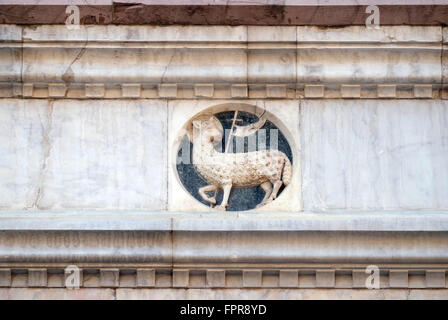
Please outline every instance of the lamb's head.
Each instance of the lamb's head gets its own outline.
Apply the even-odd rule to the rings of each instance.
[[[198,118],[193,120],[193,140],[198,137],[201,141],[206,143],[211,142],[215,144],[221,142],[224,132],[223,128],[219,120],[215,116],[205,117]]]

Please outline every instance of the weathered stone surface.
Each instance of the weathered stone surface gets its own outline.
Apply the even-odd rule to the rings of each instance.
[[[326,100],[324,101],[303,101],[301,105],[301,126],[304,208],[324,210],[331,208],[370,209],[390,209],[397,208],[420,209],[442,209],[448,207],[448,168],[445,160],[448,156],[448,149],[445,141],[448,136],[448,104],[443,101],[412,101],[408,100],[392,101],[381,100],[371,101],[361,100],[347,101]]]
[[[173,287],[188,287],[189,283],[189,270],[184,270],[180,269],[178,270],[173,270]]]
[[[408,270],[390,270],[389,273],[389,287],[392,288],[407,288],[408,286]]]
[[[256,2],[232,1],[196,1],[190,0],[170,1],[168,5],[165,1],[140,0],[137,5],[134,1],[118,1],[105,0],[101,1],[90,1],[88,5],[83,2],[76,2],[80,8],[81,24],[156,24],[233,25],[313,25],[330,26],[363,25],[370,13],[366,13],[366,3],[355,3],[349,0],[340,0],[336,2],[302,1],[287,1],[275,0]],[[447,6],[441,1],[430,1],[420,0],[411,2],[407,1],[377,2],[381,9],[381,23],[385,25],[401,25],[405,24],[426,25],[439,25],[448,23],[446,16]],[[27,24],[54,23],[63,24],[68,16],[65,11],[66,5],[73,5],[73,1],[65,1],[59,0],[56,6],[53,1],[31,1],[21,2],[19,6],[16,1],[3,1],[0,7],[0,22],[5,23]],[[387,2],[389,5],[380,5]]]
[[[298,27],[297,34],[297,61],[301,61],[297,66],[297,82],[310,83],[378,83],[441,83],[441,71],[440,60],[442,32],[440,27],[423,28],[419,27],[383,27],[378,30],[374,30],[353,26],[340,29],[329,29],[323,30],[317,27]],[[399,46],[400,41],[413,41],[425,46],[425,50],[415,50],[407,46]],[[339,43],[329,51],[327,43]],[[349,45],[353,42],[360,42],[356,47]],[[356,97],[352,91],[348,97]],[[343,43],[348,44],[344,48]],[[380,42],[381,46],[376,43]]]
[[[243,273],[243,287],[261,287],[262,281],[262,271],[260,270],[244,270]]]
[[[1,270],[0,268],[0,287],[9,287],[11,284],[11,270],[6,268],[2,268]]]
[[[316,287],[321,288],[331,288],[335,286],[335,271],[333,270],[317,270],[316,273]]]
[[[13,25],[0,25],[0,40],[11,43],[7,44],[1,44],[0,49],[0,82],[15,82],[21,81],[21,71],[22,53],[21,44],[17,42],[21,41],[21,28],[17,26]]]
[[[429,288],[445,288],[446,284],[445,270],[427,270],[425,276],[425,285]]]
[[[50,149],[46,159],[41,197],[38,206],[43,209],[72,208],[96,208],[137,209],[160,210],[165,207],[166,197],[166,107],[165,102],[156,100],[146,101],[56,101],[50,109],[49,120],[51,124],[48,134]]]
[[[118,287],[119,285],[119,269],[115,269],[107,268],[105,269],[101,269],[100,272],[100,286],[103,287],[107,287],[111,288]]]
[[[319,84],[340,85],[396,84],[439,85],[442,81],[442,68],[440,61],[442,46],[442,27],[404,26],[384,26],[379,29],[368,29],[363,26],[355,26],[340,28],[323,28],[308,26],[291,27],[283,26],[130,26],[82,26],[78,29],[72,30],[60,25],[43,25],[23,28],[23,37],[15,30],[6,30],[0,37],[7,42],[0,51],[4,65],[0,64],[0,75],[7,81],[22,81],[32,83],[43,83],[88,84],[85,91],[86,97],[101,97],[106,94],[95,85],[113,84],[187,84],[191,86],[204,83],[213,84],[290,84],[289,89],[293,91],[295,82],[301,85]],[[364,95],[360,87],[343,87],[340,97],[355,98]],[[416,98],[433,97],[429,86],[415,90]],[[281,98],[294,96],[282,90],[272,95],[267,89],[267,97]],[[10,43],[11,39],[23,40],[23,65],[20,44]],[[231,97],[240,98],[247,95],[234,89]],[[83,95],[70,87],[70,96],[78,97]],[[42,89],[34,96],[47,97],[46,90]],[[173,93],[168,94],[161,89],[161,97],[176,97]],[[59,43],[57,46],[45,46],[43,42]],[[135,97],[135,92],[130,95],[124,90],[124,97]],[[381,92],[378,97],[390,97],[390,92],[384,96]],[[2,96],[11,96],[11,92],[3,92]],[[306,96],[314,97],[307,89]],[[254,97],[263,97],[259,92]],[[205,96],[210,97],[210,91]]]
[[[29,100],[1,99],[0,104],[0,209],[22,209],[35,208],[42,194],[43,176],[43,170],[46,165],[46,156],[50,149],[48,138],[49,122],[49,102],[42,100]]]
[[[225,270],[207,270],[206,273],[206,283],[207,287],[225,287],[226,283],[225,279],[226,280]]]
[[[280,270],[279,275],[279,286],[284,287],[297,287],[298,285],[298,271],[296,270]]]
[[[279,26],[275,27],[253,26],[248,26],[248,82],[252,84],[259,82],[264,82],[269,78],[271,83],[296,83],[296,27],[285,27]],[[281,48],[276,47],[281,45]],[[278,50],[271,50],[275,48]]]
[[[34,268],[28,270],[28,286],[31,287],[46,287],[47,285],[47,269],[43,268]]]
[[[154,287],[155,285],[155,270],[153,269],[137,269],[136,272],[136,285],[139,287]]]
[[[23,81],[32,82],[64,82],[68,83],[79,82],[107,83],[111,82],[124,83],[168,83],[185,82],[189,83],[232,82],[247,82],[247,59],[245,47],[237,44],[247,39],[246,27],[197,27],[193,26],[153,27],[127,27],[109,26],[81,27],[77,30],[71,30],[63,26],[44,25],[35,28],[25,27],[23,32],[25,41],[23,52]],[[33,44],[40,41],[64,42],[57,47],[40,47]],[[92,45],[88,42],[96,41],[115,44],[110,48]],[[214,47],[213,42],[224,42],[225,51]],[[178,47],[176,42],[186,42],[190,44]],[[197,42],[211,43],[202,47],[195,44]],[[160,46],[160,42],[174,43],[172,45]],[[126,42],[134,43],[132,47],[122,45]],[[66,41],[72,44],[65,45]]]
[[[356,299],[363,300],[367,299],[380,300],[388,299],[395,300],[406,300],[409,294],[409,298],[418,299],[434,297],[445,300],[448,294],[448,290],[405,290],[399,289],[393,290],[343,289],[265,289],[261,288],[257,289],[250,289],[245,289],[117,289],[117,300],[132,299],[145,299],[149,300],[162,299],[208,299],[215,300],[230,299],[235,300],[256,299],[266,299],[295,300],[299,299],[336,300],[343,300]]]
[[[119,300],[178,300],[182,300],[186,299],[186,289],[170,289],[161,288],[157,289],[116,289],[116,299]]]
[[[0,288],[0,300],[115,300],[115,293],[113,289],[73,289],[73,290],[58,288],[47,288],[43,289],[25,288]]]

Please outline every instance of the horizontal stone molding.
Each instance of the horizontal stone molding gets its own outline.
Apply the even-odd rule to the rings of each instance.
[[[41,210],[13,211],[3,210],[0,217],[0,231],[34,231],[38,232],[49,231],[163,231],[203,232],[224,231],[256,231],[260,232],[267,231],[275,232],[280,231],[361,231],[392,232],[442,232],[448,230],[448,212],[443,210],[438,211],[430,210],[389,211],[373,210],[366,211],[352,210],[300,211],[292,213],[280,212],[263,212],[259,213],[239,211],[222,213],[214,211],[208,212],[156,212],[128,210]]]
[[[446,76],[444,41],[446,30],[441,27],[407,26],[384,26],[378,29],[355,26],[334,29],[305,26],[93,26],[71,30],[61,25],[44,25],[33,27],[10,25],[0,25],[0,97],[75,98],[237,98],[243,97],[270,98],[440,98],[440,89],[445,89],[442,79]]]
[[[99,98],[106,99],[227,99],[253,98],[258,99],[296,99],[300,98],[313,99],[420,99],[432,99],[445,98],[446,87],[439,84],[367,84],[358,85],[346,84],[262,84],[218,83],[214,84],[192,83],[193,84],[179,83],[152,84],[148,83],[77,83],[73,84],[59,83],[33,83],[1,82],[0,87],[0,98],[16,98],[83,99]]]
[[[364,25],[366,18],[371,14],[365,9],[370,5],[376,5],[380,8],[381,16],[381,22],[385,25],[433,25],[448,24],[446,1],[423,0],[407,1],[403,0],[387,1],[367,1],[359,2],[348,0],[328,2],[291,0],[287,1],[273,0],[260,2],[235,0],[229,1],[180,0],[168,1],[141,0],[137,3],[126,1],[103,0],[87,4],[81,1],[58,1],[56,5],[53,1],[2,1],[0,8],[0,21],[6,23],[29,24],[64,24],[67,16],[65,9],[69,5],[79,5],[81,24],[119,24],[124,25],[151,24],[171,25],[176,24],[213,25],[227,24],[232,25],[248,24],[253,25],[316,25],[327,26]]]
[[[306,265],[299,267],[266,267],[262,269],[246,267],[236,267],[221,269],[210,267],[195,268],[153,267],[143,265],[125,266],[107,266],[93,265],[76,267],[73,263],[65,268],[61,266],[35,267],[14,266],[6,268],[0,265],[0,288],[67,288],[67,278],[75,269],[79,281],[75,284],[80,288],[210,288],[284,288],[309,289],[316,288],[339,289],[366,289],[366,281],[370,273],[360,266],[333,266],[329,269],[324,266]],[[448,266],[420,266],[416,267],[402,266],[379,266],[378,289],[440,289],[448,287],[447,275]]]
[[[365,272],[365,268],[345,266],[333,267],[329,269],[324,267],[308,266],[283,268],[267,267],[261,269],[234,267],[225,269],[207,268],[182,268],[170,267],[166,268],[142,266],[126,266],[104,267],[97,265],[81,266],[76,271],[79,278],[79,288],[152,288],[156,289],[167,288],[269,288],[310,289],[315,288],[338,289],[366,289],[366,281],[370,274]],[[444,265],[430,268],[419,267],[403,268],[403,266],[380,266],[379,277],[379,289],[442,289],[448,287],[447,278],[448,267]],[[68,269],[73,270],[74,265],[70,265],[67,270],[61,266],[52,266],[43,268],[16,266],[8,268],[0,266],[0,289],[9,288],[63,288],[67,287],[66,279],[69,274]]]
[[[355,267],[371,265],[388,266],[394,268],[414,269],[439,268],[448,264],[448,239],[447,226],[448,220],[446,212],[358,212],[298,213],[294,214],[274,213],[251,214],[235,213],[220,214],[214,213],[205,214],[129,212],[92,212],[24,213],[3,213],[0,222],[0,265],[6,268],[20,268],[24,266],[40,268],[74,264],[81,266],[93,266],[110,268],[144,266],[149,268],[202,270],[206,267],[229,270],[249,268],[258,270],[314,268],[333,269],[335,264]]]

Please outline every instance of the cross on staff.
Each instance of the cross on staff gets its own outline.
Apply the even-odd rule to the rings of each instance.
[[[228,150],[230,146],[230,144],[234,135],[234,131],[235,123],[238,121],[244,121],[241,119],[237,119],[238,113],[240,111],[236,110],[235,111],[234,115],[230,132],[225,149],[225,153],[228,153]]]

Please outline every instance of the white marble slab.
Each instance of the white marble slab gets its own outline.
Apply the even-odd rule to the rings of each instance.
[[[166,141],[167,137],[166,126],[166,102],[157,100],[123,100],[105,101],[97,100],[83,101],[69,100],[63,101],[59,100],[53,103],[50,113],[50,129],[48,133],[48,140],[51,146],[46,162],[43,178],[42,188],[43,192],[38,204],[39,209],[79,208],[122,209],[136,209],[163,210],[166,204]]]
[[[301,102],[301,134],[303,179],[302,184],[304,209],[324,210],[332,208],[359,209],[394,209],[398,208],[417,209],[448,209],[448,102],[441,100],[402,100],[398,101],[382,100],[334,100],[308,101]]]
[[[42,100],[32,100],[0,99],[0,209],[25,209],[34,207],[39,196],[39,191],[41,176],[41,171],[44,164],[44,155],[48,147],[45,137],[49,123],[48,118],[49,102]]]

